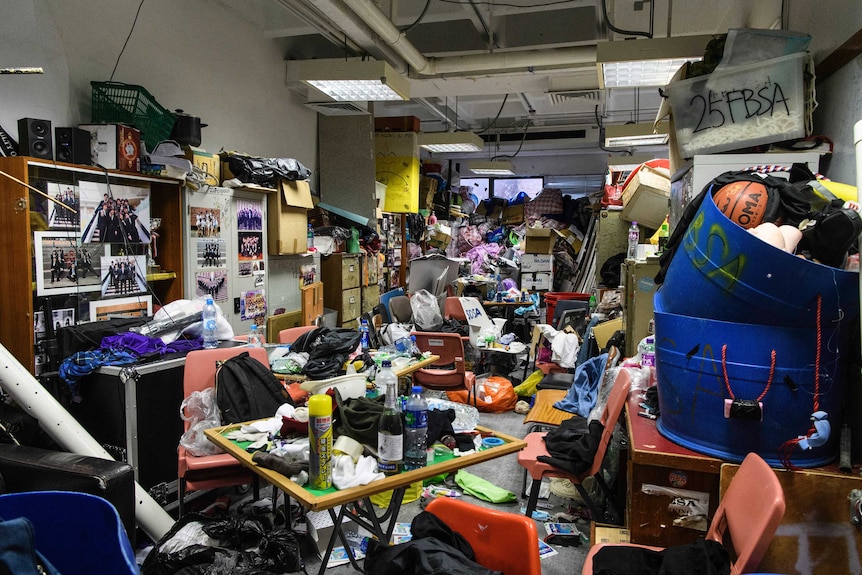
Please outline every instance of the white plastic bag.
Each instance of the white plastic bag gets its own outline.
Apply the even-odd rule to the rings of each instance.
[[[218,427],[221,423],[215,395],[215,387],[199,391],[194,391],[191,395],[184,399],[180,407],[180,417],[185,421],[190,421],[190,428],[184,432],[179,443],[195,456],[215,455],[223,451],[211,441],[204,435],[204,430],[209,428]],[[185,409],[188,410],[189,415],[185,416]]]
[[[410,299],[411,308],[413,313],[413,319],[417,330],[429,332],[434,332],[439,331],[443,324],[443,319],[437,299],[431,293],[426,290],[422,289],[413,294]]]

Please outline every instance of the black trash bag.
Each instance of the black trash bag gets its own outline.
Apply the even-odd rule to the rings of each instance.
[[[243,182],[271,186],[275,185],[279,179],[294,181],[299,180],[308,180],[311,176],[311,171],[295,159],[287,158],[261,158],[233,152],[228,152],[227,157],[228,166],[234,177]]]

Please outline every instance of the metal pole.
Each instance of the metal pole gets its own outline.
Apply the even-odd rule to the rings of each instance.
[[[78,422],[33,376],[4,346],[0,343],[0,387],[13,398],[19,406],[38,421],[43,430],[62,447],[73,453],[110,460],[114,459]],[[135,486],[136,510],[136,521],[140,528],[156,543],[171,529],[174,523],[173,519],[136,481]]]

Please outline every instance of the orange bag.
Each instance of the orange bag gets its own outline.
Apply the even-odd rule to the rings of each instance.
[[[481,412],[499,413],[513,410],[518,400],[512,384],[508,379],[501,376],[478,376],[476,382],[476,408]],[[448,400],[467,404],[467,389],[458,391],[446,391]]]

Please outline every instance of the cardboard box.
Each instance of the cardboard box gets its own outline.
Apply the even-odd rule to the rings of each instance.
[[[313,208],[310,186],[307,181],[301,180],[293,181],[281,180],[277,191],[268,195],[267,202],[268,242],[269,254],[274,255],[305,254],[307,250],[307,210]]]
[[[549,272],[542,272],[538,273],[522,273],[520,277],[521,278],[520,285],[521,288],[529,291],[547,291],[552,289],[553,285],[553,274]]]
[[[517,204],[519,205],[507,206],[502,209],[502,223],[508,225],[513,225],[523,223],[525,220],[524,204]]]
[[[655,230],[659,228],[664,220],[668,216],[670,205],[670,174],[668,170],[661,168],[654,168],[642,164],[623,191],[623,209],[621,213],[621,218],[630,222],[635,221],[644,227]]]
[[[211,177],[207,177],[207,183],[211,185],[219,185],[221,182],[220,176],[221,172],[221,158],[216,154],[209,153],[200,148],[186,145],[183,149],[185,158],[191,161],[193,165],[199,168]]]
[[[601,350],[606,347],[608,341],[614,332],[623,329],[623,322],[622,318],[617,318],[599,324],[593,327],[593,334]]]
[[[80,128],[90,132],[91,138],[91,156],[93,164],[98,164],[108,169],[113,169],[131,172],[140,172],[141,166],[140,131],[135,128],[121,124],[81,124]]]
[[[554,256],[550,254],[541,254],[525,253],[521,258],[521,272],[552,272],[553,270]]]
[[[628,530],[618,526],[601,524],[594,522],[591,525],[591,534],[590,539],[591,545],[604,544],[627,544],[630,540],[630,534]]]
[[[527,228],[524,249],[524,253],[541,254],[548,254],[552,253],[555,241],[557,236],[551,228]]]

